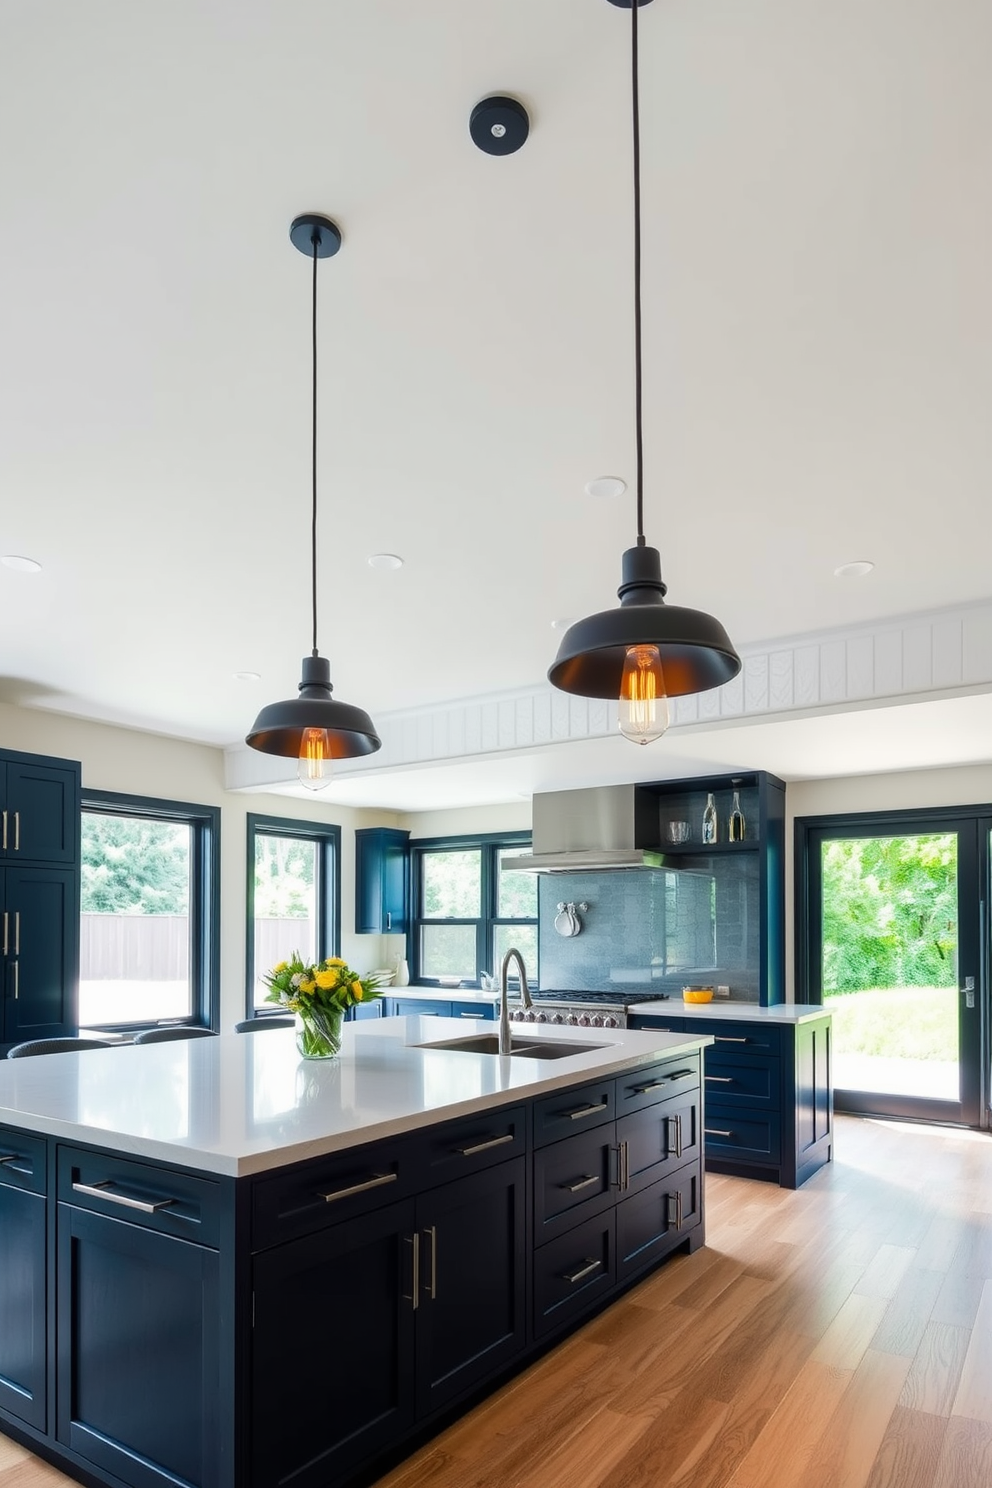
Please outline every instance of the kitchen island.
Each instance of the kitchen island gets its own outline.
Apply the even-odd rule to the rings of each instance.
[[[325,1063],[300,1061],[291,1030],[47,1056],[0,1064],[0,1428],[83,1481],[144,1487],[184,1484],[205,1488],[329,1488],[369,1473],[514,1371],[673,1251],[703,1244],[701,1051],[709,1038],[652,1032],[527,1029],[538,1052],[507,1057],[436,1046],[492,1033],[492,1024],[409,1017],[349,1025],[341,1058]],[[551,1045],[571,1044],[577,1052],[551,1058]]]

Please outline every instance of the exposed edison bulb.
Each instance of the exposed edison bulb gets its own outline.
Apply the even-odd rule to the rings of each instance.
[[[627,648],[619,701],[619,729],[627,739],[643,745],[658,740],[667,729],[670,721],[669,706],[659,648],[650,644],[640,644]]]
[[[307,728],[302,731],[299,755],[298,776],[301,783],[306,789],[316,792],[328,786],[331,774],[332,760],[328,730],[319,728]]]

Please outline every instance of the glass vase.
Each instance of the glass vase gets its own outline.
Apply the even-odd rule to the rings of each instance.
[[[296,1042],[299,1053],[305,1059],[328,1059],[336,1057],[341,1050],[343,1009],[310,1008],[305,1012],[296,1012]]]

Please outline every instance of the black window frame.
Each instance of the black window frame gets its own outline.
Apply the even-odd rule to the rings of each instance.
[[[478,971],[473,979],[464,978],[455,986],[437,977],[427,977],[422,973],[421,934],[424,924],[476,925],[476,963],[479,970],[492,969],[495,926],[520,924],[537,926],[539,947],[539,913],[527,918],[509,918],[498,914],[499,852],[511,849],[521,850],[532,846],[532,834],[529,830],[508,832],[456,835],[410,840],[411,904],[409,957],[412,983],[425,987],[451,989],[478,989],[480,985]],[[477,917],[438,919],[423,915],[423,859],[427,853],[468,851],[481,850],[481,915]],[[529,980],[533,987],[538,985],[537,969]]]
[[[86,1025],[105,1032],[132,1033],[151,1027],[182,1025],[206,1027],[217,1033],[220,1022],[220,915],[221,811],[219,807],[83,787],[81,794],[81,813],[140,818],[184,824],[190,828],[190,928],[189,967],[191,1010],[189,1017]]]
[[[249,813],[247,818],[246,954],[245,1013],[246,1019],[263,1019],[270,1016],[285,1016],[285,1010],[274,1004],[268,1009],[257,1008],[254,1002],[255,972],[254,928],[255,872],[255,844],[257,836],[289,837],[314,843],[317,848],[317,868],[315,945],[318,960],[341,953],[341,827],[335,824]]]

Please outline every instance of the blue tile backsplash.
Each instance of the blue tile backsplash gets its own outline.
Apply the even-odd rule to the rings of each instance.
[[[541,875],[539,882],[539,946],[540,982],[542,989],[656,992],[679,996],[687,981],[729,986],[732,1000],[759,1001],[759,865],[757,853],[693,858],[685,869],[617,871]],[[564,938],[553,929],[559,902],[588,903],[579,936]]]

